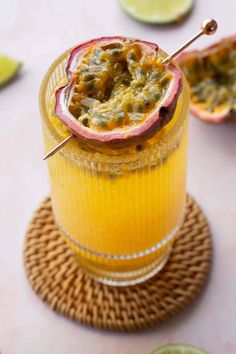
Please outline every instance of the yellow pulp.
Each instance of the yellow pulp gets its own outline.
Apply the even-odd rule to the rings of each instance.
[[[145,147],[142,151],[132,151],[128,154],[113,156],[106,150],[102,152],[86,151],[81,147],[76,139],[48,160],[53,208],[56,220],[66,239],[79,256],[91,263],[98,264],[105,268],[110,266],[114,269],[130,270],[151,262],[158,256],[164,255],[173,242],[173,237],[170,237],[179,226],[184,210],[186,194],[187,127],[188,107],[188,90],[185,81],[179,98],[175,114],[170,123],[161,130]],[[62,70],[57,67],[53,73],[51,67],[51,81],[46,78],[41,91],[41,108],[46,152],[54,147],[66,133],[66,129],[63,130],[53,112],[50,98],[54,93],[58,80],[63,78]],[[118,257],[127,256],[125,260]]]
[[[235,40],[226,40],[224,39],[212,48],[197,52],[183,57],[180,62],[187,79],[190,86],[190,99],[192,104],[200,111],[216,115],[222,113],[229,114],[231,108],[235,109],[236,105],[235,100],[235,86],[236,74],[235,70],[236,64],[236,44]]]

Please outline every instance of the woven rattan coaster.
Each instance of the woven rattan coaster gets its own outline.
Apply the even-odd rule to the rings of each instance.
[[[24,250],[24,259],[27,276],[35,292],[54,310],[78,322],[100,328],[127,331],[137,330],[163,322],[184,308],[199,292],[206,280],[208,275],[212,256],[212,248],[210,232],[207,221],[199,207],[192,197],[188,196],[187,201],[187,211],[184,223],[178,234],[172,253],[167,264],[161,272],[148,281],[132,287],[112,287],[98,283],[89,277],[81,268],[59,233],[53,218],[50,199],[45,199],[34,214],[26,234]]]

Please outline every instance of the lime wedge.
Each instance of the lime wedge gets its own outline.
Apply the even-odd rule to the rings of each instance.
[[[21,63],[5,55],[0,55],[0,87],[6,84],[16,76],[20,69],[21,65]]]
[[[169,344],[156,349],[150,354],[208,354],[204,351],[203,351],[200,349],[187,344]]]
[[[135,19],[145,22],[150,23],[165,24],[180,21],[183,17],[189,13],[192,8],[194,4],[194,0],[120,0],[120,3],[125,12]]]

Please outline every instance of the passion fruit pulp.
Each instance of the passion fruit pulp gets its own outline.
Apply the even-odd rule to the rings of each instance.
[[[223,39],[215,44],[203,50],[199,51],[186,52],[180,55],[177,59],[185,74],[190,87],[190,110],[195,116],[209,123],[220,123],[236,117],[236,36],[232,36]]]
[[[56,91],[56,100],[55,113],[74,135],[95,145],[102,144],[108,146],[122,146],[142,141],[151,137],[163,126],[168,123],[173,116],[182,85],[181,70],[173,64],[163,65],[162,60],[162,55],[156,44],[124,37],[103,37],[82,44],[76,47],[71,51],[66,70],[68,78],[68,83]]]

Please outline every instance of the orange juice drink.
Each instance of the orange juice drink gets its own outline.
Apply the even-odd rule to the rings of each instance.
[[[168,68],[162,65],[163,52],[147,44],[141,41],[112,37],[89,42],[76,61],[71,55],[75,49],[66,52],[56,60],[49,70],[42,84],[40,95],[40,103],[46,152],[50,150],[72,132],[75,138],[48,160],[51,194],[54,216],[61,233],[72,249],[81,265],[97,280],[112,285],[123,285],[134,284],[149,278],[163,267],[169,256],[175,235],[181,225],[183,219],[186,195],[186,172],[189,98],[187,84],[179,68],[172,63]],[[74,72],[67,64],[74,61]]]

